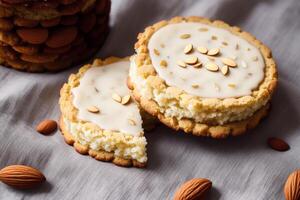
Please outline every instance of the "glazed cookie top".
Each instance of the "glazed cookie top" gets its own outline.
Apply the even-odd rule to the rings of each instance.
[[[135,136],[139,136],[143,132],[142,125],[142,121],[137,104],[131,99],[129,90],[126,85],[126,83],[129,67],[129,61],[122,60],[122,61],[115,62],[107,65],[99,66],[93,66],[86,71],[80,81],[79,86],[72,89],[73,100],[73,104],[78,110],[78,119],[91,122],[99,126],[100,128],[105,130],[116,131]]]
[[[193,22],[180,22],[182,23],[169,24],[156,31],[151,37],[148,44],[148,48],[152,64],[160,77],[170,86],[174,86],[194,95],[206,98],[225,98],[246,96],[251,94],[252,90],[257,89],[260,83],[264,78],[264,71],[265,65],[263,57],[259,49],[244,39],[224,29],[206,24]]]

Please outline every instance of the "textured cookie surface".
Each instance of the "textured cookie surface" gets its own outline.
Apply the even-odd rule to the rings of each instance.
[[[104,42],[109,31],[109,24],[110,0],[98,0],[90,2],[88,9],[83,12],[70,13],[66,15],[57,16],[45,19],[33,19],[18,15],[19,12],[8,12],[16,6],[24,6],[21,1],[18,3],[9,3],[14,5],[12,6],[8,5],[2,9],[0,3],[0,57],[4,66],[10,67],[19,70],[31,72],[58,71],[80,63],[93,55],[101,46]],[[65,6],[70,6],[81,1],[76,0],[72,3],[71,1],[61,2],[54,8],[59,9]],[[47,10],[52,9],[51,5],[45,1],[39,10]],[[26,8],[28,9],[39,3],[31,0]],[[34,14],[33,10],[29,10],[30,14]],[[90,1],[84,1],[87,3]],[[41,14],[42,12],[37,13]]]
[[[65,84],[61,90],[60,105],[62,116],[60,121],[62,132],[68,144],[72,144],[78,152],[85,154],[89,154],[97,159],[105,161],[110,161],[118,165],[125,166],[129,166],[142,167],[146,165],[147,158],[146,151],[146,140],[143,135],[142,120],[138,106],[130,96],[130,90],[127,88],[126,83],[129,67],[129,60],[111,57],[103,61],[96,59],[92,65],[87,65],[81,68],[78,73],[70,76],[68,83]],[[150,117],[145,117],[146,128],[150,128]]]
[[[198,17],[177,17],[167,21],[163,21],[146,28],[144,33],[140,33],[136,45],[136,55],[131,58],[130,81],[129,85],[133,89],[136,97],[141,103],[142,107],[175,129],[181,129],[199,136],[199,129],[195,130],[196,124],[204,124],[209,127],[218,126],[226,126],[230,124],[246,121],[265,110],[277,83],[277,73],[275,63],[272,57],[270,50],[254,37],[236,27],[232,27],[222,21],[211,21],[207,19]],[[225,136],[231,133],[227,128],[221,135]],[[201,135],[216,135],[201,130]],[[243,129],[247,130],[245,124]]]

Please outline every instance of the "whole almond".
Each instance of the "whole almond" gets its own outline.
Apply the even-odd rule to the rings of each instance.
[[[57,29],[51,33],[46,43],[47,46],[53,48],[57,48],[62,47],[68,45],[74,41],[75,40],[78,33],[78,31],[76,27],[75,26],[72,26],[68,27],[64,27]]]
[[[39,28],[35,28],[33,29],[19,29],[16,31],[19,36],[22,40],[31,44],[41,44],[45,42],[47,40],[48,36],[48,31],[47,29]]]
[[[175,200],[197,200],[205,197],[205,196],[212,186],[212,182],[210,180],[201,178],[195,178],[186,182],[179,188],[175,194],[174,199]]]
[[[37,125],[36,130],[36,131],[45,135],[48,135],[55,131],[57,129],[57,125],[56,121],[52,120],[45,120],[43,121]]]
[[[34,168],[28,166],[22,165],[12,165],[6,167],[1,170],[0,171],[0,181],[12,187],[19,189],[28,189],[33,188],[39,185],[46,180],[45,176],[38,170]]]
[[[287,180],[286,181],[284,188],[285,199],[288,200],[299,200],[300,198],[300,170],[297,170],[290,174]]]
[[[286,151],[290,149],[290,146],[283,140],[279,138],[272,137],[268,139],[268,145],[273,149],[279,151]]]

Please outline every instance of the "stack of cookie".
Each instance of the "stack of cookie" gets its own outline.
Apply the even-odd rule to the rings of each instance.
[[[111,0],[45,0],[41,1],[31,0],[0,0],[0,60],[1,64],[19,70],[31,72],[54,71],[58,71],[79,63],[95,53],[103,43],[108,33],[108,25]]]

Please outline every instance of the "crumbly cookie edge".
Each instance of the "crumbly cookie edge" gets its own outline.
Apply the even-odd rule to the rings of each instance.
[[[159,111],[159,107],[155,101],[147,99],[141,96],[136,89],[133,83],[128,78],[127,84],[128,88],[132,90],[133,96],[137,102],[139,102],[140,106],[145,110],[152,115],[157,117],[162,123],[171,128],[177,131],[182,129],[186,133],[190,133],[196,136],[205,136],[214,138],[219,139],[226,138],[230,136],[236,136],[241,135],[247,132],[247,130],[255,128],[263,118],[267,116],[270,107],[270,103],[268,103],[257,111],[250,117],[246,119],[241,121],[228,123],[223,125],[211,125],[202,123],[198,123],[193,120],[189,119],[179,119],[179,120],[174,117],[167,117]]]
[[[146,163],[142,163],[137,161],[138,160],[130,159],[126,159],[119,157],[115,156],[112,152],[102,151],[98,151],[90,149],[88,146],[85,146],[77,142],[76,142],[71,133],[67,130],[63,121],[63,116],[61,116],[59,120],[59,123],[60,129],[66,143],[74,147],[75,150],[79,153],[83,155],[88,155],[97,160],[107,162],[111,162],[115,164],[116,165],[123,167],[131,167],[144,168],[146,167]]]

